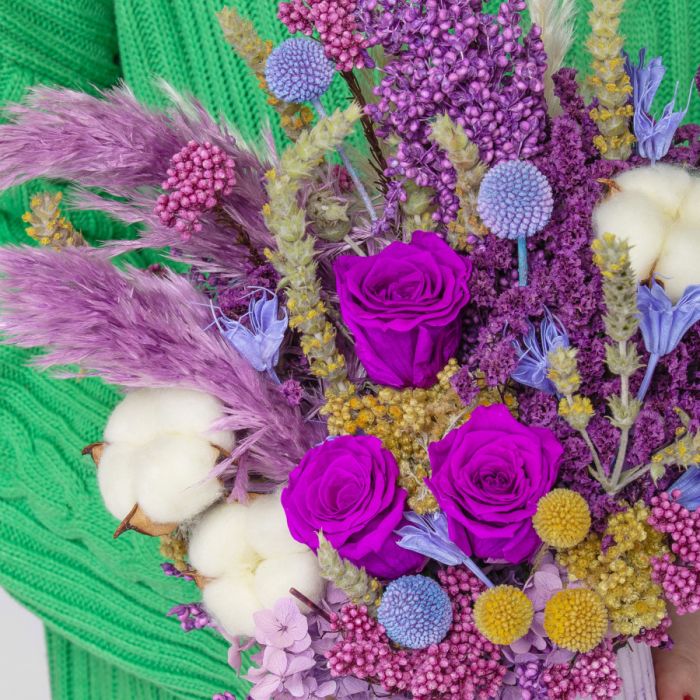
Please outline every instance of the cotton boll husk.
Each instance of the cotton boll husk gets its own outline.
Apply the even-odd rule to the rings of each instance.
[[[613,195],[599,204],[593,214],[593,224],[596,235],[600,237],[605,233],[612,233],[618,238],[627,240],[630,246],[630,261],[633,269],[640,280],[648,277],[662,250],[666,231],[672,223],[645,195],[631,192],[622,192]]]
[[[682,202],[686,199],[692,183],[691,175],[685,168],[664,164],[658,164],[651,166],[638,168],[626,171],[615,177],[616,181],[624,193],[632,192],[641,194],[650,200],[666,214],[671,219],[676,218]]]
[[[234,636],[242,635],[253,636],[255,628],[252,614],[266,607],[261,602],[256,592],[254,578],[249,572],[237,575],[228,575],[208,582],[204,588],[202,596],[204,605],[209,613],[215,620],[229,635]]]
[[[688,285],[700,284],[700,228],[694,228],[677,226],[670,231],[666,239],[664,249],[655,269],[655,273],[663,284],[667,294],[673,303],[677,302],[683,294]]]
[[[263,606],[270,609],[278,599],[289,595],[289,589],[293,587],[301,592],[314,602],[320,602],[323,590],[323,583],[315,554],[308,548],[306,552],[268,559],[260,563],[255,572],[255,590]]]
[[[108,420],[104,435],[107,442],[119,442],[133,444],[142,444],[164,434],[200,434],[206,436],[212,443],[226,450],[231,450],[234,442],[232,431],[214,432],[210,430],[213,423],[223,416],[223,405],[216,397],[199,391],[176,388],[160,389],[140,389],[130,392],[115,409]]]
[[[132,445],[109,444],[104,447],[97,471],[98,485],[107,510],[117,519],[122,520],[126,517],[136,503],[136,473],[135,468],[137,459],[136,450]]]
[[[253,571],[260,559],[256,553],[249,545],[245,535],[246,519],[248,508],[238,503],[225,503],[214,507],[205,513],[196,525],[191,534],[188,547],[188,557],[191,564],[196,570],[205,576],[215,578],[241,570]]]
[[[155,522],[160,523],[181,522],[202,512],[221,496],[223,487],[216,478],[207,478],[219,455],[219,450],[201,436],[166,435],[153,440],[138,450],[136,493],[138,502],[145,514]]]
[[[290,534],[285,513],[280,500],[280,492],[267,495],[256,496],[245,510],[246,516],[245,534],[251,547],[264,559],[308,551],[305,545],[296,541]]]
[[[692,178],[693,183],[685,199],[682,204],[679,213],[678,222],[680,225],[692,227],[700,231],[700,178]]]

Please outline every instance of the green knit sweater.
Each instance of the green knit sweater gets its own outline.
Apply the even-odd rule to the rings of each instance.
[[[226,665],[226,643],[211,632],[182,633],[176,620],[163,616],[174,603],[198,599],[194,586],[161,575],[156,541],[134,535],[112,540],[115,523],[102,506],[92,464],[80,456],[80,447],[99,438],[106,418],[118,398],[118,391],[95,380],[57,381],[26,367],[30,353],[4,346],[0,350],[0,583],[46,623],[53,696],[84,700],[202,698],[227,690],[245,698],[245,686]],[[225,114],[246,138],[254,138],[264,118],[276,119],[250,75],[223,40],[213,15],[225,0],[10,0],[0,3],[0,103],[19,100],[28,86],[38,83],[60,84],[87,90],[108,87],[123,77],[141,99],[152,104],[163,103],[153,79],[161,76],[178,89],[194,93],[214,114]],[[677,77],[683,96],[700,60],[692,42],[700,33],[700,3],[693,0],[628,0],[623,25],[631,52],[648,45],[652,55],[662,54],[670,72],[659,99],[668,100]],[[0,199],[0,243],[28,243],[20,219],[31,193],[46,184],[35,183],[4,193]],[[243,14],[252,19],[262,36],[277,41],[287,33],[275,18],[277,0],[233,0]],[[123,235],[127,232],[95,213],[77,213],[70,217],[92,242]],[[583,45],[590,0],[579,0],[578,42],[569,62],[585,70],[587,59]],[[337,104],[346,99],[342,84],[336,81],[328,101]],[[700,119],[699,100],[695,99],[689,118]]]

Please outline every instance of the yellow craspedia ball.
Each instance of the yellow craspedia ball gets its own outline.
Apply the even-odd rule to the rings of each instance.
[[[575,546],[584,540],[590,530],[591,522],[590,510],[584,498],[579,494],[570,490],[560,488],[552,491],[539,500],[536,513],[533,517],[533,525],[540,538],[548,545],[558,549],[567,549]]]
[[[534,616],[534,610],[531,602],[521,590],[513,586],[507,585],[502,585],[487,590],[479,596],[474,607],[474,618],[477,628],[483,636],[493,643],[503,645],[511,644],[528,632]]]
[[[563,648],[571,651],[585,653],[596,647],[603,640],[608,628],[608,619],[604,603],[598,594],[588,589],[581,588],[561,590],[546,603],[544,615],[544,628],[551,641]]]

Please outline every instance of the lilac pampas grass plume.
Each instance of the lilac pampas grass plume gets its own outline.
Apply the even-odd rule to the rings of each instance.
[[[312,445],[321,438],[316,427],[304,421],[298,409],[289,406],[277,388],[228,345],[216,330],[207,330],[213,321],[208,301],[183,278],[171,274],[164,277],[136,269],[118,270],[102,255],[88,248],[57,251],[24,247],[0,248],[0,330],[6,334],[5,341],[25,347],[44,347],[47,353],[34,359],[37,365],[63,369],[63,376],[75,376],[75,367],[123,387],[154,387],[179,386],[202,390],[220,398],[227,405],[226,427],[240,432],[239,448],[233,457],[243,469],[279,483]]]

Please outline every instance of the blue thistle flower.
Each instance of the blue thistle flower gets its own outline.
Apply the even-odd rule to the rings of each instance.
[[[508,239],[518,239],[519,286],[527,286],[527,257],[526,238],[542,230],[550,221],[553,209],[553,196],[550,184],[545,175],[528,161],[511,160],[500,163],[489,170],[482,181],[478,197],[477,208],[483,223],[497,236]]]
[[[384,627],[389,638],[396,643],[411,649],[422,649],[442,641],[450,630],[453,617],[451,602],[447,594],[434,579],[420,575],[402,577],[392,582],[386,587],[378,612],[378,620]]]
[[[279,352],[288,324],[288,317],[285,310],[279,319],[279,303],[276,295],[268,290],[263,290],[262,296],[258,299],[252,297],[246,315],[250,328],[239,321],[232,320],[225,316],[215,317],[215,323],[226,340],[259,372],[266,371],[275,381],[280,382],[273,370],[279,359]]]
[[[671,493],[677,490],[680,490],[680,495],[676,501],[691,512],[697,510],[700,506],[700,468],[691,465],[667,490]]]
[[[518,358],[518,364],[510,377],[522,384],[539,390],[549,394],[556,394],[556,389],[547,376],[549,369],[548,354],[559,347],[569,347],[569,341],[567,333],[562,324],[553,316],[549,310],[545,308],[545,314],[540,326],[539,342],[534,324],[528,322],[529,330],[523,337],[523,346],[516,341],[514,345]]]
[[[296,103],[317,101],[328,89],[335,74],[334,64],[325,56],[323,46],[318,42],[308,37],[289,38],[275,48],[267,59],[265,71],[265,76],[269,90],[277,98],[286,102]]]

